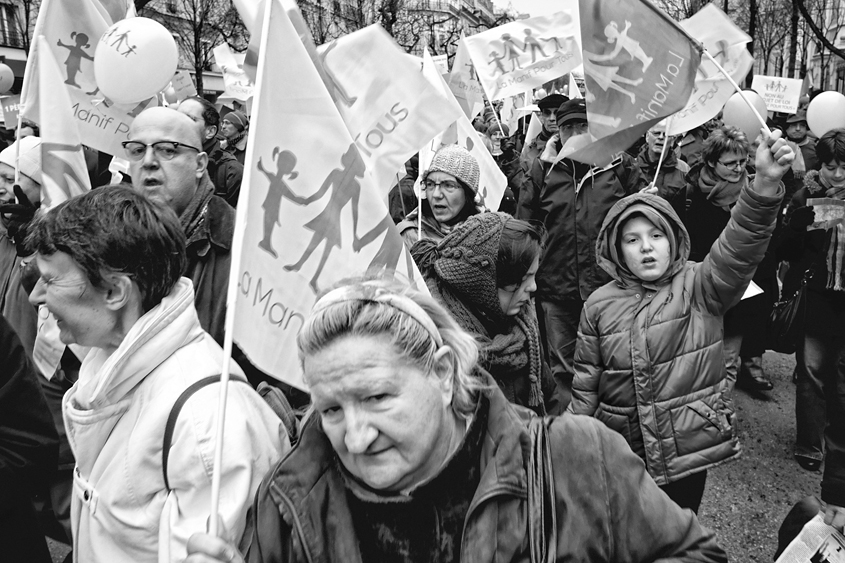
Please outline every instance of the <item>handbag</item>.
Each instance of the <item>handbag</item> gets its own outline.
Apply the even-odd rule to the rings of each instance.
[[[527,471],[528,493],[528,516],[529,554],[531,563],[554,563],[556,559],[557,531],[555,486],[550,445],[548,435],[548,426],[555,417],[544,417],[534,416],[529,421],[528,427],[530,442],[529,458]]]
[[[787,299],[779,301],[773,305],[767,328],[767,348],[785,354],[795,353],[803,336],[806,308],[806,288],[808,280],[812,278],[813,270],[806,270],[800,286],[792,296]]]

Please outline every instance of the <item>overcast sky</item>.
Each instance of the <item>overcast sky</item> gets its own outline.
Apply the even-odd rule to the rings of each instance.
[[[532,16],[547,15],[552,13],[561,9],[561,2],[558,0],[492,0],[497,7],[503,8],[507,8],[510,3],[518,13],[527,13]]]

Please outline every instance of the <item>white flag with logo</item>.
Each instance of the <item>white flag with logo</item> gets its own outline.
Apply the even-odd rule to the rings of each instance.
[[[220,67],[223,75],[225,91],[220,95],[219,100],[236,100],[246,103],[253,95],[254,85],[249,77],[243,69],[243,63],[239,64],[235,56],[231,51],[227,43],[223,43],[213,49],[216,64]]]
[[[430,151],[420,154],[419,171],[425,171],[429,165],[434,153],[441,145],[452,144],[458,144],[465,147],[478,162],[480,170],[479,186],[477,198],[479,203],[484,207],[491,210],[497,210],[507,187],[507,178],[501,171],[490,153],[484,145],[478,133],[465,115],[461,114],[457,121],[432,142]],[[423,72],[432,85],[438,86],[445,95],[449,93],[448,87],[436,68],[429,52],[425,50],[423,58]],[[451,96],[450,105],[458,107],[457,101]],[[425,155],[429,155],[427,160],[423,160]]]
[[[453,62],[448,81],[449,88],[467,117],[471,120],[484,109],[484,92],[478,80],[475,68],[462,35],[462,40],[458,42],[458,47]]]
[[[736,82],[742,82],[752,67],[754,60],[746,48],[746,44],[751,40],[750,36],[736,26],[731,19],[720,9],[712,3],[706,6],[690,18],[680,22],[681,27],[691,36],[700,42]],[[678,135],[702,125],[717,115],[731,96],[735,93],[735,89],[709,59],[702,57],[696,76],[694,88],[685,107],[671,116],[668,122],[668,135]]]
[[[233,245],[233,265],[238,265],[233,337],[256,367],[298,388],[305,388],[297,356],[296,337],[319,292],[330,288],[342,279],[372,271],[394,270],[416,283],[422,280],[368,171],[370,165],[349,132],[293,26],[286,10],[298,10],[291,0],[271,0],[262,35],[252,119]]]
[[[325,82],[339,111],[367,166],[367,174],[385,197],[395,182],[395,171],[436,135],[459,117],[461,112],[448,103],[446,95],[430,85],[423,75],[419,65],[398,47],[394,40],[379,25],[372,25],[319,47],[317,51]]]
[[[123,155],[121,141],[126,140],[130,125],[135,116],[147,106],[146,102],[132,107],[112,105],[103,101],[103,96],[99,92],[94,78],[93,57],[97,41],[113,22],[103,6],[96,0],[44,0],[41,5],[35,27],[34,37],[44,35],[55,60],[60,63],[63,86],[67,92],[83,144],[113,155]],[[41,112],[39,96],[37,60],[34,56],[28,58],[22,91],[23,116],[37,123]]]
[[[541,16],[512,22],[463,39],[466,44],[480,82],[487,94],[488,99],[495,100],[518,94],[564,75],[581,63],[581,51],[578,40],[579,33],[577,20],[570,11],[561,11],[548,16]]]

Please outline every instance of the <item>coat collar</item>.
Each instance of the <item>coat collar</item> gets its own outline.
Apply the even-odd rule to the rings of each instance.
[[[213,195],[208,203],[205,219],[188,242],[189,254],[194,254],[200,256],[205,256],[212,246],[223,252],[230,252],[234,232],[235,210],[218,196]],[[212,183],[206,172],[200,182]]]

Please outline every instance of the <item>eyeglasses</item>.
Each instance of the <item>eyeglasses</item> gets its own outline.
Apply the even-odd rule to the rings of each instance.
[[[746,158],[741,159],[727,162],[720,161],[716,161],[720,164],[729,169],[739,169],[743,168],[746,164],[748,159]]]
[[[462,187],[457,182],[449,180],[445,180],[437,182],[430,180],[425,180],[422,185],[426,191],[432,191],[439,187],[444,194],[453,194]]]
[[[180,152],[180,148],[188,149],[198,152],[202,152],[200,149],[186,144],[172,141],[159,141],[148,145],[138,141],[123,141],[122,144],[126,155],[129,160],[138,161],[144,158],[148,147],[152,147],[155,155],[158,159],[169,161],[176,157]]]

